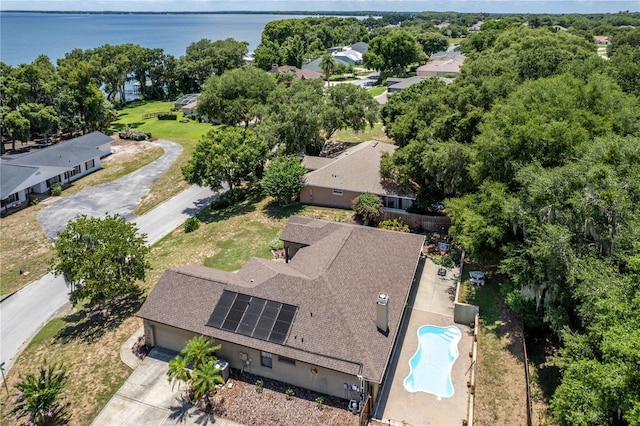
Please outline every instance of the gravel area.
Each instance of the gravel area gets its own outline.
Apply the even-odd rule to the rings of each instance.
[[[301,388],[295,387],[278,381],[262,378],[264,385],[260,390],[255,384],[260,377],[246,373],[240,374],[236,371],[232,371],[232,375],[225,385],[218,390],[216,394],[211,397],[209,406],[204,408],[215,417],[220,417],[240,423],[246,426],[257,425],[310,425],[357,426],[360,418],[347,410],[348,401],[340,398],[331,397],[324,395],[324,403],[320,406],[315,400],[321,394]],[[295,395],[290,397],[285,393],[288,388],[294,389]]]

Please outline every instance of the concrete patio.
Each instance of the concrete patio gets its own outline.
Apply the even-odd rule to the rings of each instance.
[[[467,386],[471,359],[468,355],[472,348],[473,333],[469,326],[453,323],[453,304],[457,279],[453,269],[448,269],[444,277],[438,275],[438,266],[427,259],[423,259],[417,273],[418,285],[410,296],[408,310],[398,342],[398,346],[393,354],[382,391],[380,402],[374,409],[374,418],[391,425],[461,425],[466,416],[469,392]],[[404,387],[403,381],[410,373],[409,361],[416,352],[418,345],[417,329],[426,324],[440,326],[455,326],[461,331],[462,337],[458,345],[459,356],[453,364],[451,375],[454,388],[454,396],[440,398],[425,392],[408,392]]]

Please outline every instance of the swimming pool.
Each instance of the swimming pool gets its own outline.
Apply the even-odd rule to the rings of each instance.
[[[430,325],[423,325],[418,330],[418,348],[415,354],[409,361],[410,373],[405,379],[403,385],[408,392],[425,392],[433,394],[439,398],[453,396],[454,390],[451,378],[451,370],[454,362],[459,356],[457,345],[461,338],[461,331],[455,326],[442,327]]]

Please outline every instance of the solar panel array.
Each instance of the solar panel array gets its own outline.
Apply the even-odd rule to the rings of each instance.
[[[181,104],[183,105],[187,105],[191,103],[196,101],[200,95],[201,94],[187,94],[176,100],[175,103]]]
[[[225,330],[279,344],[283,344],[289,331],[293,319],[297,310],[296,306],[291,305],[230,291],[224,290],[206,325],[212,327]]]

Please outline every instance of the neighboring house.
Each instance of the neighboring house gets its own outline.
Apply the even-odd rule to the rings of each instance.
[[[181,112],[182,111],[184,116],[189,116],[198,114],[197,113],[197,98],[196,100],[180,108]]]
[[[193,103],[197,101],[197,98],[201,95],[199,94],[188,94],[181,97],[174,102],[174,109],[180,109]]]
[[[339,47],[334,47],[327,49],[327,52],[332,54],[333,58],[340,64],[347,65],[358,65],[362,64],[362,58],[368,49],[368,44],[364,42],[358,42],[349,46]],[[302,69],[315,71],[319,72],[323,72],[321,66],[320,67],[321,58],[316,58],[316,59],[302,65]]]
[[[29,193],[40,194],[45,193],[57,184],[66,184],[101,168],[101,158],[111,154],[111,148],[112,138],[96,131],[92,133],[47,147],[22,154],[7,156],[0,159],[0,173],[1,177],[0,190],[1,206],[0,211],[5,211],[9,208],[16,207],[29,201]]]
[[[287,263],[253,257],[236,273],[199,266],[183,266],[166,270],[137,314],[144,321],[145,343],[179,352],[193,335],[204,335],[215,339],[222,346],[215,356],[228,362],[232,368],[359,403],[369,395],[376,398],[387,369],[420,258],[424,236],[296,216],[290,218],[281,235],[287,255]]]
[[[461,66],[463,65],[465,57],[463,54],[454,51],[452,52],[440,52],[432,55],[428,63],[417,68],[416,72],[418,76],[428,77],[441,76],[446,76],[451,75],[455,76],[459,75]]]
[[[273,64],[271,69],[268,73],[277,74],[285,74],[289,72],[293,73],[297,78],[305,80],[306,79],[313,79],[322,78],[325,76],[320,72],[309,69],[301,69],[294,66],[278,66],[277,64]]]
[[[593,36],[594,42],[598,45],[609,45],[611,44],[609,36]]]
[[[481,27],[484,22],[485,21],[478,21],[472,25],[467,29],[470,31],[480,31],[481,29]]]
[[[303,203],[345,208],[352,208],[351,201],[362,193],[371,193],[380,196],[386,210],[396,210],[405,211],[416,198],[413,194],[403,192],[398,190],[397,186],[389,182],[385,182],[380,175],[380,160],[383,153],[393,154],[398,146],[374,141],[361,143],[349,148],[335,158],[327,158],[308,156],[303,157],[303,163],[310,172],[305,175],[306,186],[302,189],[299,200]]]

